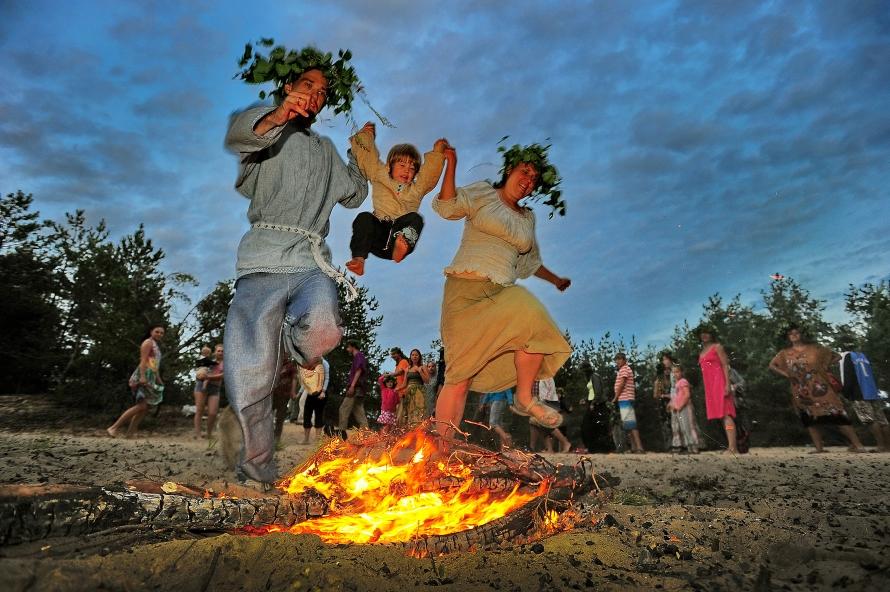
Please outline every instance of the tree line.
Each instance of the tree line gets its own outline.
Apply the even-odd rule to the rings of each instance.
[[[104,221],[90,226],[83,210],[66,214],[63,221],[46,220],[33,210],[33,196],[18,190],[0,199],[0,283],[7,291],[0,303],[0,393],[48,393],[76,400],[81,407],[116,408],[129,401],[126,381],[138,361],[138,349],[152,323],[166,326],[161,371],[168,384],[164,395],[168,402],[191,402],[190,372],[201,346],[222,342],[227,309],[233,295],[234,281],[220,281],[197,302],[192,302],[186,291],[199,285],[192,275],[180,272],[163,272],[164,251],[154,245],[141,224],[131,233],[113,241]],[[347,335],[365,343],[373,367],[378,367],[383,354],[376,345],[376,331],[383,319],[373,314],[379,304],[361,285],[358,298],[348,304],[340,294]],[[349,368],[348,354],[340,348],[331,353],[332,389],[342,388]],[[180,320],[171,318],[175,306],[187,311]]]

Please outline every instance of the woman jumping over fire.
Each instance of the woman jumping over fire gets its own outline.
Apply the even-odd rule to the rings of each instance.
[[[565,211],[558,187],[560,180],[557,170],[547,162],[547,147],[533,144],[525,147],[516,145],[508,150],[500,148],[505,157],[500,181],[493,185],[485,181],[459,188],[455,187],[456,151],[451,145],[444,150],[447,163],[441,192],[432,208],[448,220],[466,219],[460,246],[451,264],[445,268],[446,280],[442,307],[441,332],[446,358],[445,384],[438,398],[435,417],[438,432],[448,437],[462,420],[468,391],[495,392],[516,386],[514,413],[529,417],[540,426],[554,428],[562,423],[562,415],[531,397],[534,380],[553,377],[571,353],[571,347],[542,304],[525,288],[515,285],[516,279],[534,275],[551,283],[562,292],[570,286],[570,280],[556,275],[543,265],[535,236],[535,218],[531,209],[520,205],[520,201],[534,193],[550,196],[546,203],[560,212]]]

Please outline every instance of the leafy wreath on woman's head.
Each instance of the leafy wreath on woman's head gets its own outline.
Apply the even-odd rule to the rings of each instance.
[[[504,163],[499,173],[505,178],[508,172],[521,163],[528,163],[534,166],[539,175],[533,196],[548,198],[542,202],[551,208],[550,216],[552,219],[554,213],[564,216],[566,212],[566,203],[561,197],[559,186],[562,180],[556,167],[548,162],[548,151],[551,145],[544,146],[536,143],[525,146],[515,144],[509,149],[502,145],[496,150],[503,155]]]
[[[263,89],[258,93],[261,100],[271,95],[276,104],[281,103],[285,96],[284,85],[295,80],[304,72],[311,69],[319,69],[328,81],[328,89],[326,105],[333,109],[334,114],[345,113],[351,124],[356,126],[351,116],[354,97],[358,95],[385,126],[392,127],[391,123],[371,106],[366,97],[364,89],[353,66],[348,63],[352,56],[350,50],[338,50],[338,58],[335,62],[330,52],[323,52],[312,46],[305,47],[299,51],[293,50],[288,51],[284,46],[279,45],[270,50],[267,56],[261,53],[261,48],[271,48],[274,44],[274,38],[263,38],[258,42],[245,44],[245,50],[238,64],[241,69],[235,76],[250,84],[260,84],[274,81],[275,89],[268,93]]]

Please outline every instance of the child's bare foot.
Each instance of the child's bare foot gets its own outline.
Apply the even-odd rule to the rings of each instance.
[[[571,448],[571,444],[569,442],[565,442],[567,443],[561,445],[560,448],[559,452],[562,453],[566,453],[570,452]]]
[[[398,235],[395,240],[395,243],[393,249],[392,258],[394,262],[398,263],[404,259],[409,253],[410,247],[404,236]]]
[[[111,427],[107,427],[106,431],[110,437],[115,438],[117,437],[118,433],[118,432],[117,428]]]
[[[347,269],[357,276],[362,276],[364,272],[365,259],[361,257],[354,257],[350,260],[346,264]]]

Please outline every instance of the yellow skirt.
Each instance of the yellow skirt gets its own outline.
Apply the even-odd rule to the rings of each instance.
[[[481,392],[496,392],[515,386],[517,380],[514,359],[514,351],[545,354],[537,379],[552,378],[572,353],[571,347],[542,304],[526,289],[518,285],[504,286],[489,281],[447,277],[445,285],[441,321],[441,329],[446,365],[445,384],[455,384],[470,379],[470,390]]]

